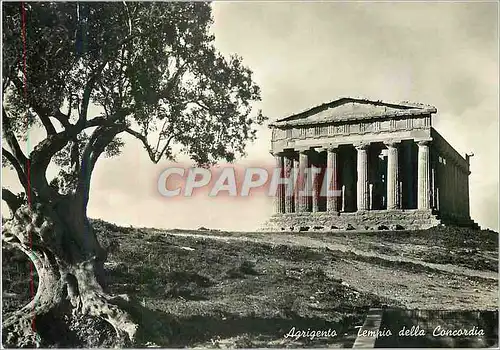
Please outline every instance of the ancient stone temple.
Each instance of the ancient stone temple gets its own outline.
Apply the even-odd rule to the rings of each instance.
[[[266,225],[266,229],[277,230],[386,229],[405,229],[426,228],[441,224],[476,225],[470,218],[469,207],[469,156],[462,157],[432,126],[432,115],[438,111],[432,106],[406,102],[394,103],[347,97],[335,100],[288,117],[277,120],[270,125],[272,132],[271,152],[283,178],[295,177],[297,186],[289,191],[286,184],[279,184],[275,201],[275,212]],[[339,195],[329,196],[324,194],[316,180],[304,181],[306,169],[318,168],[318,175],[329,171],[330,180],[329,187]],[[309,187],[311,195],[300,194],[299,190]]]

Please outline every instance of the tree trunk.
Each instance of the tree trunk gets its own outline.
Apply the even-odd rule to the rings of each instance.
[[[39,346],[46,345],[36,328],[36,318],[58,310],[69,306],[72,316],[87,315],[100,318],[110,323],[116,332],[116,345],[121,346],[133,342],[137,327],[128,314],[112,302],[113,298],[103,290],[103,269],[106,253],[100,246],[87,218],[82,200],[73,196],[65,196],[48,204],[22,205],[4,225],[2,236],[4,242],[21,250],[29,257],[37,271],[39,280],[38,288],[33,300],[21,309],[4,318],[3,326],[3,345],[11,347]]]

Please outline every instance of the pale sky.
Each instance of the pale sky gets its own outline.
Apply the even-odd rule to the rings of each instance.
[[[433,125],[461,155],[472,152],[476,155],[471,160],[470,193],[472,218],[483,227],[499,230],[499,139],[498,2],[395,3],[327,2],[253,2],[214,2],[213,7],[216,45],[224,54],[237,53],[254,72],[254,77],[262,90],[262,111],[272,120],[289,115],[342,96],[359,96],[392,101],[407,100],[435,105],[439,112],[433,116]],[[193,228],[204,227],[237,230],[252,230],[264,223],[272,212],[272,200],[262,194],[243,199],[223,197],[213,199],[201,194],[191,198],[162,198],[156,191],[158,174],[171,164],[164,162],[153,166],[139,142],[126,138],[127,144],[122,155],[116,158],[99,160],[93,177],[88,216],[124,225],[164,228]],[[259,129],[257,141],[248,148],[248,157],[237,162],[240,166],[251,165],[271,166],[274,161],[269,153],[271,133],[265,125]],[[8,185],[14,184],[13,176],[4,171],[3,182]]]

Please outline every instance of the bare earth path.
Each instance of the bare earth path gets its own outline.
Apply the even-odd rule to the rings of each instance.
[[[414,258],[365,250],[348,244],[353,242],[346,242],[337,235],[333,236],[324,235],[283,233],[240,233],[236,232],[231,234],[176,232],[167,232],[175,236],[224,241],[231,241],[254,242],[278,245],[304,246],[313,249],[325,249],[347,253],[352,253],[353,258],[334,261],[328,266],[324,266],[325,272],[348,283],[359,290],[368,292],[398,300],[408,308],[457,310],[464,309],[496,309],[497,305],[498,285],[498,273],[493,271],[483,271],[447,264],[430,263]],[[390,246],[405,249],[404,244],[395,244]],[[402,269],[397,267],[404,263],[408,268]]]

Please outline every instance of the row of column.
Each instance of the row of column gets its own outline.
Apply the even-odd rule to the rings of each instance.
[[[423,210],[431,208],[431,192],[430,169],[430,161],[429,140],[418,141],[418,146],[417,199],[417,208]],[[399,209],[400,201],[397,194],[400,192],[399,185],[398,142],[384,142],[388,150],[387,169],[387,210]],[[359,144],[355,146],[357,150],[357,171],[358,175],[357,190],[357,204],[358,210],[369,210],[369,204],[368,164],[367,150],[368,144]]]
[[[304,180],[305,169],[309,166],[307,151],[300,151],[298,160],[280,155],[275,156],[277,167],[283,169],[281,176],[287,178],[293,177],[293,167],[298,171],[297,187],[307,193],[311,190],[309,186],[313,186],[312,207],[313,213],[318,211],[320,179],[317,175],[314,183]],[[431,189],[429,140],[418,142],[418,188],[417,209],[431,209]],[[369,143],[360,143],[354,145],[357,151],[357,211],[370,210],[370,193],[368,171],[368,149]],[[399,209],[400,201],[397,195],[400,191],[399,187],[398,142],[385,142],[388,151],[387,174],[387,210]],[[293,193],[285,193],[285,186],[278,186],[278,192],[276,196],[275,211],[279,213],[306,212],[308,208],[308,195],[293,195]],[[327,178],[331,179],[329,183],[331,191],[339,191],[338,167],[338,147],[333,146],[327,149],[327,173]],[[332,212],[339,211],[341,196],[327,196],[327,211]]]
[[[444,212],[462,217],[468,217],[470,212],[469,203],[469,192],[468,181],[469,171],[463,167],[460,166],[450,158],[449,158],[441,162],[440,171],[440,175],[442,178],[441,184],[443,192],[440,197],[442,201],[439,209]]]
[[[287,192],[285,186],[281,185],[278,186],[275,198],[275,212],[279,213],[308,212],[309,201],[307,195],[298,195],[299,191],[296,189],[303,189],[305,193],[312,192],[312,211],[315,212],[319,211],[319,198],[320,188],[322,184],[320,177],[316,175],[314,183],[307,181],[304,175],[309,164],[308,151],[300,151],[298,159],[293,159],[280,155],[275,155],[276,167],[283,170],[280,173],[283,178],[293,178],[294,174],[298,174],[298,179],[291,179],[297,186],[294,193]],[[327,152],[327,171],[332,173],[327,174],[331,179],[328,190],[332,191],[339,190],[338,173],[338,154],[336,148],[329,148]],[[327,199],[327,211],[339,211],[340,197],[336,196],[329,196]],[[311,169],[320,168],[312,164]]]

